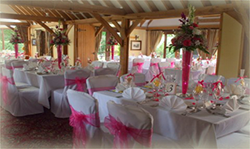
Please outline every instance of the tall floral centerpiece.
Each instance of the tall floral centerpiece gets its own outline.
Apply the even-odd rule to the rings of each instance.
[[[60,22],[58,26],[57,25],[55,30],[54,33],[55,33],[53,38],[50,43],[52,47],[54,44],[57,48],[58,60],[58,66],[61,70],[61,65],[60,65],[62,61],[62,46],[67,45],[71,42],[70,41],[67,36],[66,33],[66,29],[63,30],[63,28],[59,28],[60,24]]]
[[[10,44],[11,42],[14,46],[15,52],[15,58],[19,57],[18,56],[18,43],[23,43],[23,41],[20,35],[16,29],[14,32],[14,35],[13,33],[10,40]]]
[[[114,60],[114,45],[117,45],[117,43],[113,36],[112,35],[107,43],[107,44],[111,46],[111,59]]]
[[[210,53],[205,49],[207,49],[206,44],[206,40],[202,34],[202,33],[198,28],[198,24],[194,22],[194,16],[195,10],[194,6],[189,6],[189,12],[188,19],[184,13],[181,14],[181,19],[178,20],[183,24],[179,25],[180,30],[171,41],[173,43],[171,44],[170,45],[170,51],[173,47],[174,51],[176,51],[180,49],[182,49],[183,53],[182,60],[182,92],[183,96],[186,96],[188,85],[190,69],[190,65],[192,57],[192,52],[197,49],[198,49],[208,54]]]

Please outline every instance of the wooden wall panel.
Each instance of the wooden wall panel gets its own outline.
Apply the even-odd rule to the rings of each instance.
[[[79,56],[82,62],[82,66],[84,67],[87,66],[87,59],[90,58],[92,60],[94,60],[94,54],[93,54],[95,51],[95,28],[93,26],[86,24],[80,24],[82,25],[78,25],[78,44],[78,58]]]
[[[240,23],[230,16],[224,13],[222,15],[222,22],[220,40],[220,44],[218,53],[217,68],[217,73],[218,75],[222,75],[227,78],[238,77],[241,66],[242,52],[242,46],[243,42],[242,37],[242,26]]]

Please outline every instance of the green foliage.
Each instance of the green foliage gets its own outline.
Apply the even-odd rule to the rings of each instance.
[[[4,39],[2,39],[2,36],[0,36],[0,51],[5,50],[9,50],[14,51],[14,46],[11,42],[10,44],[10,40],[12,36],[13,33],[14,35],[14,31],[9,29],[0,29],[0,35],[2,35],[2,31],[4,34]],[[18,50],[19,52],[23,52],[22,49],[24,46],[24,44],[23,43],[19,43],[18,46]],[[4,41],[4,49],[2,45],[2,44]]]

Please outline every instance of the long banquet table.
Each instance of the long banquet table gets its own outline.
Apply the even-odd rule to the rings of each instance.
[[[42,104],[45,107],[49,109],[50,107],[49,98],[51,94],[51,91],[57,89],[64,88],[64,75],[62,74],[51,74],[39,75],[34,71],[26,71],[22,69],[17,69],[17,67],[14,71],[14,77],[15,81],[26,83],[27,83],[38,88],[39,88],[39,94],[38,103]]]
[[[122,97],[120,93],[109,91],[101,91],[93,93],[93,96],[98,100],[100,117],[101,122],[103,122],[105,117],[108,116],[107,103],[110,99],[117,103],[130,104],[142,107],[146,110],[153,116],[154,120],[154,132],[164,136],[169,137],[175,140],[180,142],[183,147],[200,148],[216,148],[217,146],[216,140],[218,138],[236,131],[241,129],[243,127],[250,121],[250,116],[249,118],[250,111],[240,109],[235,112],[231,114],[229,118],[224,117],[220,115],[213,115],[204,110],[204,109],[199,112],[195,113],[185,116],[181,115],[181,113],[177,113],[169,111],[164,108],[159,106],[155,107],[156,101],[149,102],[145,104],[137,104],[136,102],[128,100]]]

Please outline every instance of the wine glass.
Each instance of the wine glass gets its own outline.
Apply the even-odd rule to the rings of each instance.
[[[200,111],[198,104],[198,101],[201,100],[202,100],[203,92],[203,86],[200,84],[196,85],[196,87],[194,89],[192,94],[196,102],[195,103],[195,110],[196,112]],[[203,106],[204,105],[200,106],[203,107]]]

